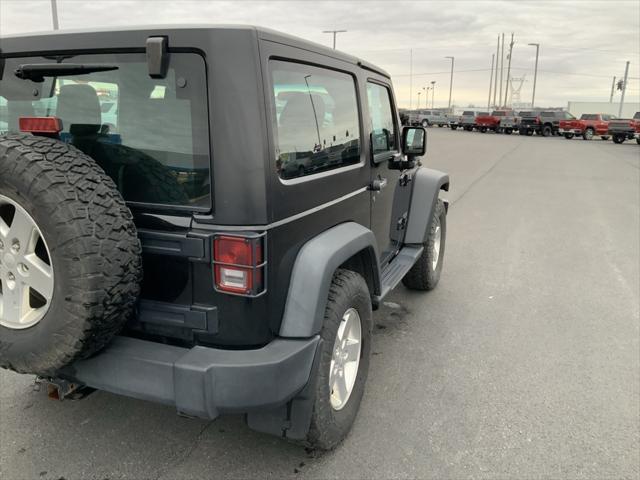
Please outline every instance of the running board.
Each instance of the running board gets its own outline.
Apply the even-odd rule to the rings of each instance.
[[[384,266],[381,273],[381,295],[374,297],[374,305],[377,307],[391,290],[397,286],[405,275],[413,266],[424,250],[424,246],[404,246],[391,262]]]

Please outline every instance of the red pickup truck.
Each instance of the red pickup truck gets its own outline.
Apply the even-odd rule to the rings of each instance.
[[[622,143],[626,140],[635,138],[637,143],[640,144],[640,112],[636,112],[632,119],[622,119],[612,120],[609,124],[608,134],[612,136],[613,141],[618,144]]]
[[[600,136],[602,140],[608,140],[609,121],[617,118],[613,115],[597,113],[599,114],[582,114],[581,119],[567,120],[561,120],[559,126],[559,133],[567,139],[571,139],[575,136],[581,136],[585,140],[590,140],[596,135]]]
[[[496,132],[500,129],[500,122],[502,118],[509,115],[512,116],[516,114],[511,110],[495,110],[489,115],[478,115],[476,118],[476,127],[480,132],[484,133],[489,130]]]

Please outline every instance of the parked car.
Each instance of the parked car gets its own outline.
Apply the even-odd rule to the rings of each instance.
[[[595,136],[600,136],[602,140],[608,140],[609,121],[616,117],[612,115],[599,114],[585,114],[581,115],[580,119],[562,120],[559,126],[559,132],[567,139],[571,139],[575,136],[580,136],[585,140],[590,140]]]
[[[476,115],[486,115],[489,113],[484,112],[476,114],[476,112],[472,111],[463,111],[463,112],[460,118],[459,123],[462,128],[467,131],[471,131],[475,128],[476,124]]]
[[[243,414],[250,428],[326,450],[335,447],[350,431],[363,397],[372,349],[373,312],[399,283],[422,292],[437,287],[443,266],[448,203],[439,196],[449,189],[449,175],[420,165],[426,149],[426,131],[421,127],[401,128],[391,78],[384,70],[348,55],[288,35],[252,27],[207,27],[193,26],[90,32],[75,31],[3,37],[0,91],[7,98],[9,133],[0,137],[0,173],[0,182],[1,254],[0,367],[37,376],[59,399],[88,387],[174,406],[180,414],[211,419],[226,413]],[[118,85],[117,134],[102,130],[100,105],[93,81]],[[36,117],[31,100],[56,97],[56,108],[45,117]],[[55,88],[61,78],[79,80]],[[159,87],[165,94],[149,97]]]
[[[571,120],[576,118],[568,112],[564,111],[552,111],[528,112],[530,115],[521,114],[519,133],[522,135],[533,135],[533,133],[546,137],[559,134],[560,124],[560,120]]]
[[[495,110],[489,115],[478,115],[476,118],[476,128],[482,133],[489,131],[499,132],[500,127],[500,122],[502,118],[508,115],[513,115],[513,110]]]
[[[609,121],[608,133],[612,138],[615,143],[622,143],[626,140],[635,138],[637,143],[640,144],[640,112],[636,112],[632,119],[613,119]]]
[[[510,111],[500,118],[499,129],[502,132],[511,135],[514,131],[518,131],[521,117],[514,111]]]
[[[442,127],[448,124],[448,120],[446,116],[443,112],[435,110],[416,110],[409,113],[409,123],[415,126],[419,125],[426,127],[437,125],[437,126]]]

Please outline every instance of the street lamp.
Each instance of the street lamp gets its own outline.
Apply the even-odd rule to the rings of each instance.
[[[431,107],[433,110],[434,106],[435,88],[436,81],[432,81],[430,82],[432,86],[431,88],[432,92],[432,107]]]
[[[530,43],[527,45],[531,46],[535,46],[536,48],[536,57],[535,61],[534,80],[533,85],[532,102],[531,107],[534,108],[535,104],[535,93],[536,89],[537,73],[538,68],[539,46],[541,46],[537,43]]]
[[[321,33],[332,33],[333,35],[333,48],[335,51],[336,47],[336,37],[337,33],[343,33],[348,31],[346,30],[326,30]]]
[[[450,88],[448,106],[449,111],[451,107],[452,93],[453,76],[454,68],[454,57],[452,56],[446,56],[445,58],[451,59],[451,69],[450,84]]]
[[[53,27],[54,31],[59,29],[58,14],[57,5],[57,0],[51,0],[52,19]]]

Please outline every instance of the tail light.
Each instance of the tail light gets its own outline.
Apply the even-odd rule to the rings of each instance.
[[[265,292],[264,274],[266,263],[264,259],[264,235],[250,236],[218,235],[214,238],[213,253],[214,274],[215,290],[222,292],[232,294],[255,297]]]
[[[58,134],[62,129],[62,123],[60,119],[56,117],[19,117],[19,127],[20,131],[29,133],[40,134]]]
[[[541,124],[541,120],[539,116],[536,116],[535,119],[535,123],[539,124],[540,122]]]

